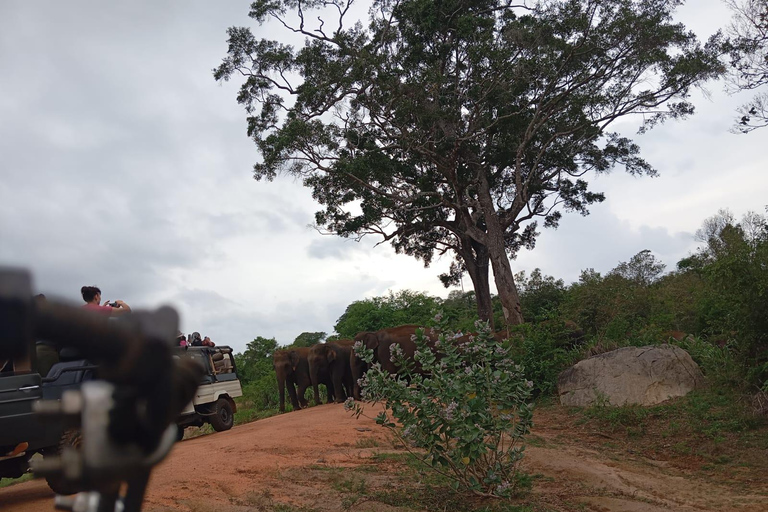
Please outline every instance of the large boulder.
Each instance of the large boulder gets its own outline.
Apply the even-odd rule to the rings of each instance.
[[[685,395],[702,384],[703,376],[698,366],[686,351],[678,347],[664,344],[659,346],[627,347],[608,352],[583,360],[561,373],[558,379],[558,391],[561,404],[567,406],[612,405],[616,406],[637,404],[646,406],[655,405],[671,398]]]

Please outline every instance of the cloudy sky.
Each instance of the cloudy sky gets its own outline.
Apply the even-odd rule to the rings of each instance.
[[[253,181],[250,168],[259,156],[245,132],[245,114],[235,100],[238,83],[217,84],[210,73],[226,53],[226,27],[248,25],[248,1],[229,2],[148,0],[126,2],[1,0],[0,5],[0,265],[25,266],[33,271],[37,291],[80,303],[79,288],[87,283],[100,286],[106,299],[122,299],[135,308],[172,304],[181,312],[183,332],[197,331],[240,350],[255,336],[273,337],[287,345],[302,331],[332,331],[336,321],[350,302],[407,288],[445,297],[448,292],[435,277],[450,265],[448,257],[428,267],[368,238],[359,243],[321,235],[309,227],[317,208],[308,190],[287,176],[270,183]],[[728,133],[736,107],[745,97],[724,95],[722,83],[713,83],[695,97],[698,114],[687,121],[665,125],[637,139],[646,158],[660,171],[661,177],[636,179],[616,171],[595,181],[609,198],[587,217],[566,216],[557,231],[544,231],[534,251],[521,254],[513,264],[514,271],[540,269],[571,282],[588,266],[604,273],[643,249],[650,249],[670,267],[696,247],[692,235],[704,219],[728,207],[738,216],[749,210],[762,211],[768,202],[767,129],[744,136]],[[679,12],[679,19],[705,38],[729,17],[720,0],[696,0]],[[621,124],[628,135],[638,128],[636,119]],[[275,26],[255,30],[267,37]]]

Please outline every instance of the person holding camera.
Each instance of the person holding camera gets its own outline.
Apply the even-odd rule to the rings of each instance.
[[[113,302],[105,301],[103,305],[100,305],[101,299],[101,290],[95,286],[82,286],[81,293],[83,299],[86,303],[82,308],[101,314],[112,317],[120,316],[131,312],[131,308],[122,300],[117,300]]]

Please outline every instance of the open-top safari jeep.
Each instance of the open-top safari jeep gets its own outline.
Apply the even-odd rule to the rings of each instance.
[[[179,439],[183,438],[184,429],[189,426],[201,426],[208,422],[217,431],[229,430],[234,424],[234,413],[236,409],[234,398],[242,396],[242,389],[237,374],[237,369],[232,349],[227,346],[207,347],[179,347],[176,354],[180,357],[190,357],[205,368],[205,374],[196,392],[195,397],[188,405],[179,417],[177,423],[179,430]]]
[[[47,457],[60,455],[63,448],[68,445],[77,445],[80,441],[79,430],[50,419],[43,421],[33,413],[33,403],[40,399],[60,400],[65,391],[79,389],[84,382],[94,379],[98,374],[98,367],[74,351],[63,349],[60,354],[61,361],[53,366],[47,375],[43,377],[37,372],[34,357],[21,361],[0,361],[0,478],[18,478],[28,471],[30,459],[37,453]],[[202,366],[205,372],[193,399],[177,419],[180,440],[186,427],[210,423],[216,431],[228,430],[233,426],[236,407],[233,399],[242,395],[242,389],[237,376],[234,358],[230,347],[178,347],[176,355],[190,357]],[[65,485],[60,478],[47,478],[50,487],[59,494],[72,494],[80,489]]]
[[[97,367],[73,350],[64,348],[60,353],[61,361],[53,366],[45,377],[37,373],[37,365],[34,356],[18,360],[0,361],[0,366],[5,371],[0,371],[0,478],[18,478],[28,471],[30,459],[37,453],[46,457],[59,455],[64,444],[78,443],[78,431],[67,428],[64,422],[49,418],[43,420],[33,413],[33,403],[41,399],[50,400],[60,400],[65,391],[79,389],[84,381],[93,380]],[[57,493],[68,494],[76,491],[62,484],[61,479],[47,478],[50,487]],[[30,345],[28,353],[33,353],[34,347]]]

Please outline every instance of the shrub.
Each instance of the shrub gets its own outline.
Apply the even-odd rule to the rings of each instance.
[[[507,497],[514,493],[520,480],[518,465],[523,456],[524,447],[523,440],[532,425],[532,407],[528,402],[533,384],[525,379],[522,367],[512,360],[508,350],[494,339],[487,324],[477,322],[479,333],[460,345],[451,343],[452,335],[444,332],[432,348],[420,330],[415,337],[417,349],[414,358],[421,366],[424,375],[415,372],[415,362],[406,359],[399,345],[391,346],[393,360],[402,370],[399,375],[390,375],[376,362],[360,382],[365,399],[383,403],[387,409],[376,417],[377,423],[391,429],[405,444],[423,448],[425,453],[417,455],[424,463],[453,480],[456,488],[463,487],[479,495]],[[373,352],[358,344],[355,351],[370,364],[373,358]],[[346,406],[360,415],[363,411],[361,404],[348,400]]]
[[[535,325],[523,324],[512,329],[512,338],[504,343],[509,345],[510,356],[523,366],[525,377],[534,384],[532,391],[534,396],[551,394],[556,391],[558,375],[574,362],[578,354],[577,348],[570,338],[572,334],[564,322],[552,320]]]
[[[249,383],[243,387],[243,391],[244,397],[250,401],[256,409],[260,410],[277,409],[279,405],[279,393],[274,369],[254,381]]]
[[[732,349],[728,344],[721,346],[705,340],[700,337],[688,336],[682,340],[674,343],[687,351],[698,365],[711,384],[719,388],[728,389],[742,389],[746,387],[745,370],[736,358]]]

